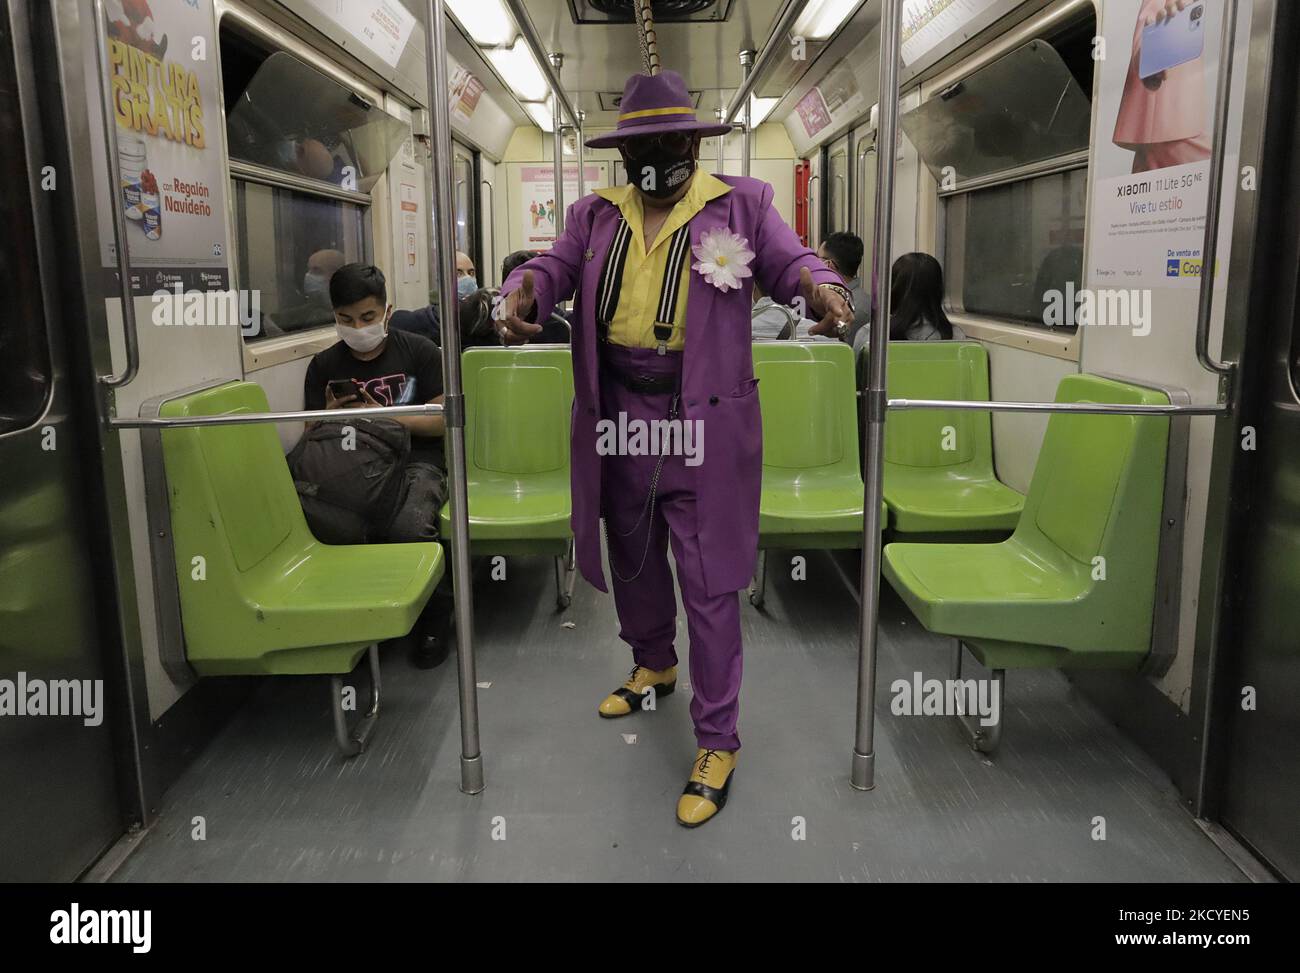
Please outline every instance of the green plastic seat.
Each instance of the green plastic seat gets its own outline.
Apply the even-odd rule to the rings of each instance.
[[[318,542],[309,531],[275,427],[270,423],[166,429],[161,436],[169,492],[171,520],[187,660],[199,675],[332,674],[351,672],[368,646],[409,633],[443,572],[443,553],[437,543],[332,546]],[[268,400],[255,383],[234,382],[166,402],[160,414],[171,417],[266,412]]]
[[[758,383],[763,433],[763,457],[759,548],[859,548],[862,542],[864,490],[859,458],[855,373],[852,348],[840,342],[773,341],[753,343],[754,369]]]
[[[994,473],[990,413],[951,410],[895,410],[888,414],[885,439],[884,495],[894,533],[906,535],[937,535],[998,533],[1004,536],[1015,529],[1024,505],[1024,495],[1000,482]],[[989,401],[988,353],[976,342],[890,342],[887,360],[887,385],[889,398]]]
[[[1168,432],[1167,417],[1052,414],[1022,514],[1011,538],[997,544],[943,544],[891,543],[884,549],[883,574],[927,630],[959,638],[988,668],[1129,668],[1138,666],[1150,650]],[[1092,376],[1078,375],[1063,379],[1055,401],[1153,405],[1169,403],[1163,393]]]
[[[471,549],[474,554],[568,554],[571,539],[570,444],[572,403],[574,395],[571,354],[568,348],[526,347],[515,349],[470,349],[462,355],[462,373],[466,410],[465,443]],[[441,513],[443,537],[451,536],[451,504],[447,503]]]

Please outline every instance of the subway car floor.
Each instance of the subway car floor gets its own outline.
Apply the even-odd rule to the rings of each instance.
[[[855,707],[857,604],[841,564],[822,552],[808,554],[808,581],[793,582],[773,555],[765,613],[742,603],[746,656],[740,727],[743,745],[728,805],[714,821],[694,831],[676,825],[673,810],[696,751],[688,711],[684,616],[679,612],[679,692],[660,701],[658,710],[606,722],[595,707],[626,676],[631,654],[619,639],[612,600],[579,580],[570,609],[555,614],[550,560],[511,557],[506,581],[476,581],[476,648],[486,791],[474,797],[459,792],[459,732],[454,658],[433,671],[418,671],[399,655],[383,659],[383,709],[368,751],[348,761],[332,745],[325,678],[269,678],[165,796],[159,819],[112,877],[116,881],[731,880],[836,881],[1242,881],[1245,877],[1198,828],[1167,777],[1055,671],[1008,673],[1002,747],[992,760],[974,753],[951,718],[892,716],[890,685],[896,678],[947,677],[951,642],[924,632],[887,588],[882,608],[874,791],[856,792],[848,784]],[[194,840],[195,817],[203,817],[205,839]],[[1105,818],[1105,840],[1094,838],[1097,817]]]

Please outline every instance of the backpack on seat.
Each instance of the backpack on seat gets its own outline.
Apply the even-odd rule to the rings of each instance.
[[[358,544],[384,542],[407,493],[407,462],[410,452],[410,430],[393,419],[323,420],[308,430],[287,458],[309,527],[319,541],[330,544]]]

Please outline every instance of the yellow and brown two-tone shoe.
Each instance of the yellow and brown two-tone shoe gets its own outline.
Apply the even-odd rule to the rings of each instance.
[[[628,678],[623,685],[608,696],[600,705],[598,711],[601,718],[615,718],[625,716],[642,708],[644,696],[648,691],[653,691],[657,698],[669,695],[675,690],[676,674],[675,666],[659,671],[649,669],[639,666],[634,666]]]
[[[710,820],[725,806],[736,763],[737,752],[713,749],[699,749],[690,777],[677,806],[677,822],[685,827],[694,828]]]

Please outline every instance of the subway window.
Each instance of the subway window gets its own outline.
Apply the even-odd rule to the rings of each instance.
[[[49,394],[51,370],[32,213],[29,176],[7,7],[0,10],[0,195],[0,210],[6,214],[7,231],[0,235],[0,286],[7,298],[6,313],[0,317],[0,434],[26,427],[40,417]]]
[[[947,303],[952,310],[1032,326],[1076,330],[1071,320],[1056,321],[1045,314],[1044,293],[1082,285],[1093,73],[1091,42],[1096,20],[1090,15],[1051,35],[1032,40],[1005,53],[935,93],[901,119],[902,126],[937,182],[940,198],[940,240],[948,290]]]
[[[220,36],[235,232],[237,287],[257,294],[260,328],[244,339],[250,342],[333,324],[327,283],[332,273],[345,263],[373,259],[371,192],[408,133],[404,124],[330,75],[290,53],[271,49],[259,39],[223,20]]]
[[[948,199],[943,265],[948,269],[949,302],[963,311],[1045,327],[1043,294],[1081,284],[1083,268],[1083,238],[1086,215],[1087,169],[1082,168],[975,190]],[[1073,323],[1055,321],[1053,325],[1073,332]]]

